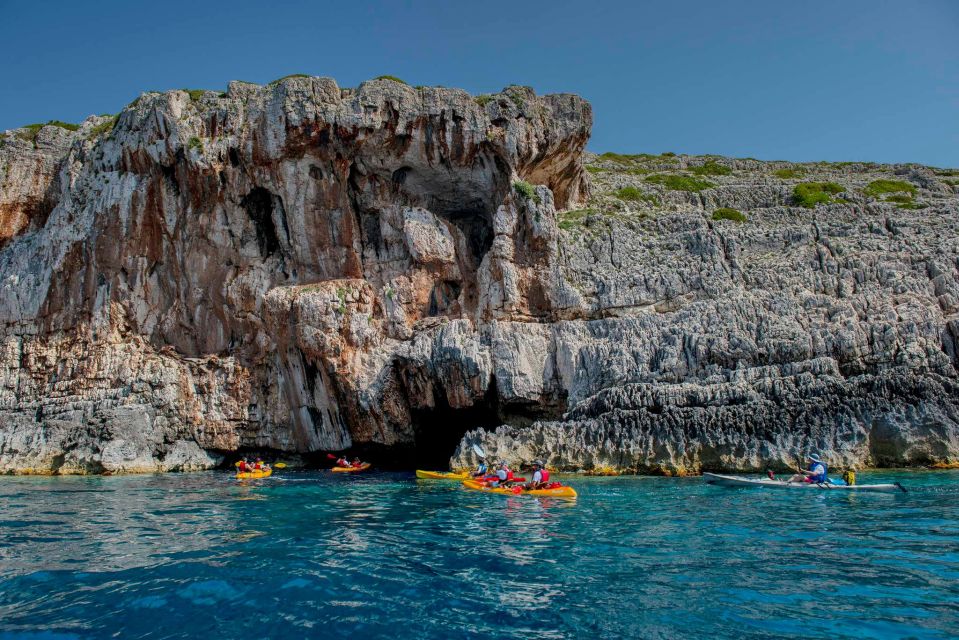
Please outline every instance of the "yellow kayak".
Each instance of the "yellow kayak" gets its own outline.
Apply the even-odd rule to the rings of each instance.
[[[465,480],[470,477],[468,473],[464,472],[444,472],[436,471],[416,470],[416,477],[419,479],[431,479],[454,480]]]
[[[562,498],[577,498],[577,493],[573,488],[568,486],[564,486],[553,488],[528,490],[519,486],[509,487],[490,487],[482,483],[471,480],[466,480],[462,483],[466,488],[474,490],[511,495],[527,495],[544,496]]]
[[[357,467],[333,467],[332,470],[335,473],[352,473],[364,471],[370,468],[370,463],[363,463]]]
[[[262,470],[253,471],[245,472],[236,472],[236,479],[257,479],[269,477],[272,473],[272,469],[266,469]]]

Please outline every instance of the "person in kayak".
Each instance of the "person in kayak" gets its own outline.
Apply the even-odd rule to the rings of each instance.
[[[340,456],[340,457],[336,459],[334,464],[338,467],[350,467],[351,465],[348,459],[344,456]]]
[[[358,457],[355,457],[351,465],[352,467],[357,468],[361,467],[363,463],[361,461]]]
[[[505,460],[501,460],[495,473],[495,479],[490,485],[494,487],[511,485],[515,476]]]
[[[485,477],[488,473],[488,467],[485,459],[481,458],[479,462],[475,471],[471,474],[473,478],[481,478]]]
[[[525,488],[529,490],[534,489],[541,489],[546,487],[549,482],[550,478],[549,472],[546,468],[544,462],[540,460],[536,460],[532,462],[534,471],[530,482],[525,485]]]
[[[238,473],[239,472],[243,473],[247,472],[252,471],[252,468],[246,460],[247,459],[241,459],[237,464]]]
[[[792,476],[787,482],[801,482],[821,484],[827,481],[827,477],[828,467],[817,454],[813,453],[807,456],[807,460],[810,464],[807,470],[798,469],[799,473]]]

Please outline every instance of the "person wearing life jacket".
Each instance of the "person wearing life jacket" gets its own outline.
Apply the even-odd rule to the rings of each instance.
[[[363,463],[361,461],[358,457],[355,457],[353,461],[351,466],[355,468],[357,468],[361,467]]]
[[[344,455],[335,460],[335,466],[340,467],[350,467],[351,465],[349,461],[348,461]]]
[[[798,473],[791,477],[787,482],[801,482],[821,484],[827,481],[828,467],[817,454],[813,453],[806,456],[809,463],[808,469],[804,470],[800,469]]]
[[[545,487],[550,481],[550,472],[546,469],[544,461],[536,460],[532,463],[534,470],[531,481],[524,487],[527,489],[540,489]]]
[[[258,458],[257,458],[255,463],[254,464],[253,469],[258,471],[263,469],[264,467],[262,459]]]
[[[248,472],[252,470],[248,464],[245,459],[241,459],[237,464],[237,468],[238,472],[243,473]]]
[[[513,472],[509,467],[505,460],[501,460],[495,473],[495,479],[491,484],[491,486],[495,487],[508,485],[513,482],[514,478]]]
[[[479,462],[475,471],[471,475],[475,478],[482,478],[486,476],[488,472],[488,467],[485,459],[481,458]]]

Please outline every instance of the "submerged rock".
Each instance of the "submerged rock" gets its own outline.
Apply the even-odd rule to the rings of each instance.
[[[234,81],[226,92],[145,93],[115,118],[91,117],[74,132],[54,125],[6,133],[0,146],[0,452],[1,472],[63,473],[208,469],[234,450],[270,449],[297,454],[375,446],[449,456],[455,466],[470,463],[473,441],[508,459],[547,457],[555,467],[677,473],[790,465],[795,452],[815,447],[841,464],[948,464],[959,459],[956,373],[959,332],[959,203],[952,183],[934,170],[913,165],[804,165],[682,156],[594,156],[583,152],[591,127],[590,104],[572,95],[539,96],[520,86],[478,99],[455,89],[413,87],[385,78],[344,90],[327,78],[290,77],[263,87]],[[835,182],[816,209],[797,206],[792,188],[800,181]],[[881,178],[904,191],[881,193],[868,185]]]

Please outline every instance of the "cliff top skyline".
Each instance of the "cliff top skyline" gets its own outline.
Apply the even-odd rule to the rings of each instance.
[[[161,18],[145,7],[105,6],[94,12],[77,6],[44,11],[42,44],[37,42],[36,5],[5,5],[8,35],[0,46],[4,59],[21,61],[8,67],[6,86],[11,97],[0,106],[0,130],[51,120],[78,122],[93,113],[116,113],[143,91],[186,87],[221,90],[233,79],[265,83],[291,73],[330,76],[346,87],[388,73],[413,84],[459,86],[475,94],[494,92],[509,83],[532,85],[539,94],[571,91],[592,102],[596,120],[589,148],[593,151],[707,153],[772,160],[914,162],[943,167],[956,166],[959,47],[954,36],[959,10],[954,4],[933,1],[909,5],[858,2],[771,7],[751,1],[689,7],[639,7],[617,2],[604,3],[587,13],[574,3],[534,4],[520,12],[495,2],[478,9],[429,3],[403,8],[374,3],[359,7],[290,5],[265,17],[261,8],[245,2],[178,9],[174,2]]]

